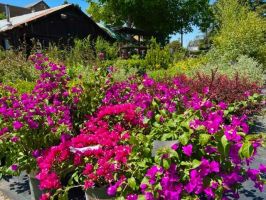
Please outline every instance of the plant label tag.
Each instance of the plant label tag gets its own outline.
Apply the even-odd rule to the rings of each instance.
[[[153,157],[155,156],[157,151],[162,148],[171,148],[173,145],[178,143],[178,140],[164,141],[155,140],[153,143],[152,155]]]
[[[102,146],[98,145],[93,145],[95,146],[91,146],[80,148],[70,147],[70,151],[73,153],[79,152],[83,153],[89,150],[96,150],[100,148]]]

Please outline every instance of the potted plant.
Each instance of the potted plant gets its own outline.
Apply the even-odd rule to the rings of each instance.
[[[124,180],[124,172],[127,168],[127,159],[131,151],[131,147],[129,144],[130,137],[129,130],[136,124],[138,120],[134,105],[130,104],[122,104],[120,105],[109,106],[99,108],[95,115],[88,118],[80,131],[80,134],[68,140],[63,142],[59,145],[47,149],[38,159],[38,165],[40,170],[37,177],[40,181],[40,187],[44,190],[49,190],[51,197],[67,195],[67,192],[74,187],[83,187],[87,199],[111,199],[115,194],[114,192]],[[65,186],[60,180],[70,172],[71,177]],[[111,184],[116,182],[115,187]]]
[[[72,131],[71,110],[74,110],[74,105],[81,91],[77,88],[68,88],[68,82],[69,80],[66,74],[66,70],[64,66],[58,65],[51,62],[40,54],[37,54],[31,58],[35,63],[35,68],[41,72],[40,76],[36,82],[36,84],[31,92],[21,94],[14,89],[8,86],[1,85],[0,108],[0,147],[1,155],[5,155],[5,164],[1,167],[1,171],[5,174],[19,175],[21,171],[26,171],[29,175],[31,189],[38,188],[38,182],[33,178],[36,174],[37,166],[36,159],[45,148],[58,144],[62,136],[70,135]],[[32,191],[33,198],[37,199],[40,193]]]
[[[255,183],[255,187],[262,191],[265,181],[262,177],[266,170],[266,165],[260,164],[259,169],[251,169],[249,165],[253,160],[258,148],[262,143],[261,137],[248,135],[249,130],[246,116],[242,116],[228,115],[227,108],[224,103],[213,104],[206,103],[207,100],[198,98],[199,102],[191,101],[186,105],[198,105],[200,106],[186,108],[185,112],[180,114],[176,113],[168,114],[164,115],[164,120],[161,120],[154,124],[155,118],[149,124],[149,134],[145,135],[143,130],[132,135],[131,139],[134,143],[132,151],[128,158],[129,169],[124,173],[126,177],[124,181],[119,183],[120,187],[116,191],[117,198],[122,196],[128,200],[147,199],[184,199],[188,198],[199,199],[220,199],[225,198],[229,195],[233,195],[236,200],[239,196],[238,192],[243,182],[250,178]],[[153,143],[154,140],[172,140],[177,139],[177,143],[167,147],[167,145],[157,149],[155,158],[152,157]]]

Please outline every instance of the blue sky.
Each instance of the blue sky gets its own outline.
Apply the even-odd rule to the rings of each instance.
[[[184,35],[184,46],[186,47],[191,40],[195,39],[196,36],[202,35],[202,33],[196,28],[198,27],[194,27],[193,31],[190,33]],[[1,3],[5,3],[7,4],[20,6],[24,6],[33,2],[35,2],[35,0],[0,0]],[[85,13],[85,11],[88,6],[88,2],[87,4],[86,0],[68,0],[69,3],[79,4]],[[45,0],[46,3],[51,7],[57,6],[62,4],[65,1],[63,0]],[[180,39],[180,34],[176,34],[171,37],[171,41]]]

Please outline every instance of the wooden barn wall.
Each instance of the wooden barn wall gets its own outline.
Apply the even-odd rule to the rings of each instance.
[[[13,46],[16,48],[21,45],[23,41],[29,44],[32,43],[29,41],[33,38],[41,42],[44,47],[48,47],[49,43],[54,43],[64,45],[71,45],[75,38],[84,38],[90,35],[91,39],[95,39],[100,36],[110,41],[111,39],[107,33],[100,28],[91,20],[82,14],[76,8],[70,7],[61,11],[53,13],[47,16],[30,23],[25,26],[18,27],[6,33],[4,37],[9,39]],[[68,16],[64,19],[61,15],[65,15]],[[0,36],[1,39],[1,33]]]

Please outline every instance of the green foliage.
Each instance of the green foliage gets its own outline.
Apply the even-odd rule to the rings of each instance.
[[[80,121],[82,124],[82,120],[84,120],[84,116],[89,114],[93,114],[101,104],[106,91],[111,84],[113,83],[113,79],[111,75],[108,71],[106,67],[102,67],[78,66],[80,67],[75,67],[70,70],[68,74],[70,74],[70,75],[73,79],[70,86],[81,86],[83,90],[83,92],[80,98],[80,100],[77,106],[77,107],[79,111],[76,116],[74,116],[78,119],[75,121]],[[81,78],[76,78],[79,76]]]
[[[12,83],[10,82],[6,84],[8,85],[16,89],[17,89],[18,93],[19,94],[28,93],[32,91],[35,85],[35,82],[31,82],[23,80],[16,80],[16,81]]]
[[[24,54],[20,52],[16,52],[11,50],[9,51],[1,51],[0,49],[0,82],[14,82],[18,80],[30,81],[34,81],[37,77],[37,73],[34,69],[33,64],[29,61],[27,61]]]
[[[45,50],[45,54],[52,60],[59,63],[63,63],[68,66],[79,65],[85,65],[83,66],[91,65],[95,63],[95,54],[93,50],[92,43],[92,42],[89,37],[82,39],[76,39],[75,38],[73,47],[68,46],[64,48],[51,44],[47,50]]]
[[[132,58],[130,59],[125,60],[123,59],[118,59],[111,65],[115,67],[115,71],[113,75],[115,81],[122,81],[127,79],[131,76],[138,75],[136,74],[141,73],[145,71],[145,67],[146,65],[145,60],[141,59],[140,60],[138,56],[132,56]]]
[[[98,55],[100,53],[104,53],[105,57],[105,59],[109,60],[113,60],[117,58],[118,56],[118,50],[117,45],[116,43],[112,44],[111,44],[105,40],[99,37],[98,37],[95,44],[96,54]]]
[[[186,55],[186,49],[184,49],[179,41],[172,41],[172,42],[168,44],[168,46],[172,55],[171,55],[174,63],[175,62],[176,62],[184,59]]]
[[[151,43],[147,52],[145,59],[147,69],[153,70],[154,69],[167,69],[171,63],[171,57],[170,50],[168,46],[166,46],[163,48],[161,48],[154,38],[151,41]]]
[[[0,20],[5,19],[6,18],[4,13],[0,13]]]
[[[102,21],[107,24],[111,24],[117,26],[121,26],[125,24],[129,27],[134,27],[142,29],[148,32],[157,33],[162,34],[156,38],[163,42],[171,33],[179,32],[182,28],[182,32],[192,31],[192,24],[194,24],[195,18],[199,16],[198,14],[199,10],[205,9],[204,5],[208,7],[208,0],[190,0],[186,1],[172,0],[155,0],[151,1],[133,0],[124,1],[110,0],[87,0],[89,3],[88,13],[90,14],[95,21]]]
[[[193,74],[195,70],[196,70],[201,66],[205,65],[207,62],[207,58],[204,56],[200,56],[202,57],[194,58],[187,58],[173,63],[168,69],[164,70],[165,69],[154,70],[148,71],[149,76],[157,80],[163,79],[167,77],[173,77],[181,74],[185,74],[189,75]]]
[[[207,64],[203,64],[191,72],[192,75],[194,75],[198,72],[201,72],[205,74],[211,74],[214,69],[216,71],[220,74],[224,74],[231,78],[235,76],[237,74],[241,77],[245,77],[249,79],[250,81],[258,83],[259,85],[263,85],[265,80],[264,77],[264,72],[263,65],[259,64],[259,62],[245,55],[241,55],[237,58],[235,62],[230,62],[227,60],[227,56],[225,54],[224,58],[222,55],[219,59],[215,60],[216,59],[210,59]]]
[[[213,42],[217,52],[218,52],[216,58],[222,55],[226,55],[228,60],[235,60],[240,55],[246,55],[257,58],[259,60],[264,60],[260,56],[262,55],[261,51],[265,48],[265,41],[266,23],[265,19],[261,18],[257,13],[249,10],[247,6],[241,4],[236,0],[226,1],[228,0],[219,0],[216,6],[216,18],[219,25],[219,29],[218,33],[214,38]]]

